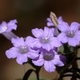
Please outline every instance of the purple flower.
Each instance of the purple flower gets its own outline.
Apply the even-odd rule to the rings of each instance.
[[[69,45],[74,47],[79,44],[80,38],[80,31],[79,30],[80,24],[76,22],[71,23],[70,27],[68,24],[69,23],[63,22],[63,24],[59,24],[58,27],[61,32],[58,36],[58,39],[63,43],[67,43],[67,41]]]
[[[47,18],[47,26],[50,28],[54,28],[54,36],[58,36],[59,32],[57,28],[55,26],[53,22],[52,22],[50,18]],[[62,24],[64,22],[61,16],[58,18],[58,24]]]
[[[9,32],[13,30],[16,30],[17,27],[16,22],[17,24],[17,20],[12,20],[7,23],[4,21],[0,24],[0,33]]]
[[[40,55],[38,55],[39,51],[38,50],[36,51],[32,49],[31,48],[29,44],[30,44],[29,38],[28,36],[25,40],[22,38],[15,38],[17,39],[12,38],[12,43],[14,47],[13,47],[6,51],[6,55],[9,59],[12,58],[16,58],[17,63],[22,64],[23,64],[23,63],[28,61],[28,58],[34,59]]]
[[[47,18],[47,25],[48,27],[52,26],[53,28],[54,25],[50,18]],[[62,17],[60,16],[58,19],[58,24],[61,24],[63,21]]]
[[[60,60],[60,56],[57,54],[58,53],[53,50],[47,51],[46,50],[42,52],[41,53],[38,59],[39,60],[33,60],[31,61],[35,64],[33,65],[39,66],[43,66],[44,65],[45,70],[49,72],[54,72],[56,68],[56,65],[60,66],[64,66],[63,62]]]
[[[53,47],[57,47],[61,46],[60,40],[59,42],[58,40],[55,36],[54,38],[54,34],[52,33],[54,33],[54,29],[51,28],[51,29],[47,27],[44,27],[44,30],[36,28],[37,29],[32,29],[32,34],[37,38],[31,38],[32,42],[31,46],[32,44],[32,47],[42,48],[45,49],[49,51],[49,50],[55,48]]]

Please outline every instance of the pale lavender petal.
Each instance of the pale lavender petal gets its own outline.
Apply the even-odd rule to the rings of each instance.
[[[28,45],[32,45],[32,44],[35,40],[36,39],[30,36],[27,36],[25,40],[25,44]]]
[[[25,44],[31,47],[36,47],[40,48],[41,46],[40,40],[36,38],[34,38],[30,36],[28,36],[27,38],[26,36]]]
[[[51,37],[55,36],[53,35],[54,33],[54,28],[52,28],[44,27],[44,36],[48,37],[46,36]]]
[[[58,36],[59,34],[59,32],[57,28],[54,28],[54,36]]]
[[[50,44],[54,46],[52,47],[60,47],[62,45],[59,40],[55,37],[54,37],[50,39]]]
[[[21,36],[21,38],[12,38],[11,42],[12,42],[15,47],[25,46],[24,45],[24,40]]]
[[[12,19],[9,23],[8,21],[7,27],[8,26],[7,32],[11,31],[12,30],[16,30],[17,28],[17,24],[16,26],[17,20],[15,18],[13,21]]]
[[[49,18],[46,19],[48,20],[46,21],[51,22],[51,19]]]
[[[76,22],[72,22],[74,23],[71,23],[70,28],[71,31],[75,31],[74,32],[79,30],[80,24]]]
[[[25,41],[25,45],[27,45],[33,47],[38,43],[38,39],[34,38],[30,36],[26,37]]]
[[[47,26],[54,26],[54,25],[49,17],[48,19],[47,17]]]
[[[60,59],[60,55],[55,55],[53,62],[53,64],[60,66],[64,66],[64,64]]]
[[[57,69],[56,68],[52,62],[50,61],[45,61],[44,63],[44,67],[47,72],[53,72]]]
[[[58,25],[58,29],[63,32],[67,32],[65,31],[69,30],[69,26],[68,23],[64,22],[62,22],[62,23]]]
[[[49,51],[54,48],[54,46],[48,43],[49,44],[43,44],[42,48],[48,50]]]
[[[12,58],[16,58],[18,54],[18,48],[13,47],[11,48],[8,50],[7,50],[5,54],[6,54],[6,55],[9,59]]]
[[[17,56],[16,62],[17,60],[17,63],[22,65],[23,63],[28,61],[28,60],[27,56],[20,54]]]
[[[56,65],[57,65],[59,60],[60,60],[59,57],[59,55],[55,55],[53,60],[52,61],[53,64]]]
[[[31,46],[34,47],[41,48],[42,44],[39,39],[35,39],[33,43],[31,43]]]
[[[58,40],[62,42],[63,43],[67,43],[68,41],[68,39],[65,33],[60,33],[58,36]]]
[[[39,57],[39,51],[37,49],[37,51],[30,49],[30,50],[27,54],[28,57],[32,59],[34,59],[38,57]]]
[[[62,16],[59,16],[58,18],[58,22],[60,25],[63,21]]]
[[[75,46],[79,44],[79,41],[77,39],[73,38],[69,38],[68,44],[71,46],[75,47]]]
[[[6,32],[6,31],[8,27],[7,28],[7,23],[3,21],[0,26],[0,33],[2,33]]]
[[[38,59],[39,60],[32,60],[33,64],[37,66],[42,66],[44,64],[43,55],[41,53]]]
[[[47,22],[47,26],[49,27],[50,26],[54,26],[54,24],[50,22]]]
[[[75,33],[75,37],[73,38],[76,38],[79,42],[80,40],[80,31],[78,31]]]
[[[32,33],[35,37],[40,38],[42,35],[43,37],[43,30],[42,29],[34,28],[36,29],[32,29]]]

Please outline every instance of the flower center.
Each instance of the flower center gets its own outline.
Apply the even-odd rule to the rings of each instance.
[[[29,51],[28,47],[24,46],[20,46],[22,47],[19,47],[19,52],[22,54],[24,54],[28,52]]]
[[[49,42],[49,38],[47,37],[42,37],[40,40],[41,43],[48,43]]]
[[[7,30],[7,26],[2,26],[2,30],[3,32]]]
[[[53,54],[49,53],[45,54],[44,53],[44,58],[43,56],[44,60],[49,61],[53,60],[54,56]]]
[[[67,35],[66,33],[67,37],[73,38],[75,34],[73,31],[67,31]]]

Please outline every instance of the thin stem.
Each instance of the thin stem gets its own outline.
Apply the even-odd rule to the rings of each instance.
[[[36,71],[36,74],[37,80],[41,80],[39,78],[39,72]]]
[[[36,66],[33,64],[31,59],[29,59],[28,63],[34,68],[35,68],[34,72],[35,72],[37,80],[40,80],[39,74],[41,67],[42,66]],[[25,64],[25,63],[24,62],[24,64]]]
[[[40,80],[39,72],[40,72],[41,67],[37,67],[39,66],[35,67],[36,71],[35,71],[37,79],[38,80]]]

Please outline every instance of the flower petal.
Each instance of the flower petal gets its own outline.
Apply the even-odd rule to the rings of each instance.
[[[28,60],[27,56],[20,54],[17,56],[16,62],[17,60],[17,63],[22,65],[23,63],[28,61]]]
[[[76,22],[72,22],[74,23],[71,23],[70,28],[71,31],[75,31],[74,32],[79,30],[80,24]]]
[[[52,28],[44,27],[44,36],[47,37],[53,37],[54,32],[54,28]]]
[[[48,19],[47,17],[47,26],[54,26],[54,25],[49,17]]]
[[[16,18],[15,20],[11,20],[7,25],[8,27],[7,32],[9,32],[14,29],[15,31],[17,28],[17,24],[16,26],[17,21]]]
[[[58,23],[61,24],[63,22],[64,22],[61,15],[60,17],[59,15],[58,19]]]
[[[75,47],[76,46],[80,43],[79,42],[77,39],[73,38],[69,38],[68,44],[71,46]]]
[[[38,66],[42,66],[44,64],[43,55],[41,53],[38,59],[39,60],[33,60],[31,61],[35,64],[34,65]]]
[[[53,64],[60,66],[64,66],[64,63],[60,60],[60,56],[59,55],[55,55],[53,62],[52,60]]]
[[[63,43],[67,43],[68,41],[68,39],[65,33],[60,33],[58,36],[58,40],[62,42]]]
[[[62,45],[59,40],[55,37],[54,37],[50,39],[50,44],[54,47],[60,47]]]
[[[41,48],[42,45],[39,39],[33,39],[31,44],[30,42],[31,47],[34,47]]]
[[[75,38],[79,41],[80,41],[80,31],[77,31],[75,34]]]
[[[12,42],[15,47],[25,46],[24,45],[24,40],[21,36],[21,38],[12,38],[11,42]]]
[[[63,32],[67,31],[68,29],[69,31],[69,27],[68,23],[64,22],[62,22],[62,23],[58,25],[58,29]]]
[[[34,59],[38,57],[39,57],[39,52],[40,51],[36,50],[37,51],[30,49],[30,52],[27,53],[27,56],[32,59]]]
[[[6,31],[8,27],[7,28],[7,23],[3,21],[0,26],[0,33],[2,33],[6,32]]]
[[[47,72],[54,72],[56,68],[52,62],[50,61],[45,61],[44,63],[44,67]]]
[[[32,29],[32,34],[37,38],[41,38],[39,37],[43,36],[43,30],[42,29],[34,28],[36,29]]]
[[[18,54],[18,48],[13,47],[11,48],[8,50],[7,50],[5,54],[6,54],[6,55],[9,59],[12,58],[16,58]]]

